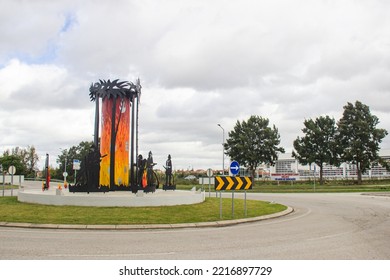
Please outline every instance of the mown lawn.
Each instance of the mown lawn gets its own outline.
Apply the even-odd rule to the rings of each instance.
[[[0,197],[0,222],[14,222],[60,224],[115,224],[166,224],[187,223],[208,222],[220,220],[220,202],[219,198],[206,198],[205,202],[199,204],[157,207],[101,207],[55,206],[24,203],[18,202],[16,197]],[[273,204],[268,202],[252,200],[247,200],[247,217],[261,216],[278,212],[285,210],[288,207],[278,204]],[[224,197],[222,205],[222,220],[227,220],[232,219],[232,200]],[[234,219],[245,218],[244,204],[244,200],[240,199],[234,199]]]

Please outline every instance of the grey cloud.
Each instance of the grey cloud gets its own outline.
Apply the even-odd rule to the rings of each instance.
[[[380,1],[239,1],[120,1],[114,3],[90,1],[39,1],[33,5],[25,1],[4,1],[4,8],[0,12],[0,32],[6,39],[0,47],[1,117],[0,135],[9,134],[7,144],[25,143],[26,137],[45,149],[58,150],[58,146],[76,145],[77,141],[92,139],[94,105],[88,99],[88,86],[99,79],[113,79],[130,80],[141,77],[143,92],[140,110],[140,147],[147,152],[150,148],[164,161],[167,153],[175,154],[176,164],[187,166],[192,158],[206,167],[220,165],[221,130],[216,123],[221,123],[228,134],[238,120],[243,120],[254,114],[268,118],[279,129],[284,147],[288,147],[300,132],[305,118],[312,118],[326,114],[339,118],[346,103],[360,100],[371,107],[372,112],[380,117],[382,126],[389,130],[390,95],[389,18],[387,14],[390,2]],[[18,121],[29,125],[14,124],[14,134],[5,128],[4,122],[11,122],[4,113],[16,112],[27,116],[34,122],[18,117]],[[41,128],[33,123],[43,123],[50,114],[50,125],[57,129]],[[58,124],[63,124],[69,133],[58,132]],[[386,139],[382,146],[390,148],[390,140]],[[16,60],[20,62],[19,69],[11,62]],[[18,11],[21,16],[14,19],[13,14]],[[50,135],[50,141],[45,139],[41,135]]]

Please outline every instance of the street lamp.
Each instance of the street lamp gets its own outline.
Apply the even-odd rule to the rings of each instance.
[[[222,157],[222,167],[223,167],[222,171],[222,175],[224,175],[225,166],[224,163],[224,150],[225,138],[225,134],[224,129],[219,123],[218,126],[222,129],[223,133],[223,137],[222,152],[223,156]]]
[[[66,170],[67,160],[68,153],[67,149],[64,149],[60,148],[61,151],[64,151],[65,159],[64,170],[63,174],[64,180],[64,187],[66,187],[67,183],[66,179],[68,175],[68,174]]]

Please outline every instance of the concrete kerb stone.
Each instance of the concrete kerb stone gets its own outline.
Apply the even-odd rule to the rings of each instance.
[[[6,227],[13,227],[26,228],[30,228],[35,224],[27,223],[21,223],[11,222],[7,222],[3,225]]]
[[[143,225],[139,224],[141,225],[117,225],[116,224],[115,229],[120,230],[143,230],[147,228],[147,225]]]
[[[56,229],[58,228],[58,224],[31,224],[30,228],[48,229]]]
[[[67,229],[90,230],[133,230],[158,229],[162,230],[167,229],[193,228],[216,227],[223,227],[237,225],[237,224],[253,222],[276,218],[284,216],[294,212],[294,208],[288,207],[287,209],[281,212],[273,214],[256,217],[247,218],[232,220],[224,220],[212,222],[191,223],[171,224],[165,224],[123,225],[81,225],[59,224],[40,224],[26,223],[4,222],[0,222],[0,227],[36,228],[39,229]]]
[[[69,224],[59,224],[58,227],[58,229],[84,229],[82,230],[87,229],[87,225],[83,225],[73,224],[75,225]]]
[[[115,225],[88,225],[87,224],[86,229],[95,230],[110,230],[115,229]]]

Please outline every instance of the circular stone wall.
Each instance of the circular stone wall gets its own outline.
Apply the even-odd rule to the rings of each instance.
[[[193,191],[184,191],[180,190],[170,191],[157,190],[153,193],[149,193],[139,192],[136,194],[129,192],[122,191],[102,193],[71,193],[67,190],[61,190],[57,189],[45,191],[39,190],[26,190],[20,190],[18,194],[18,201],[31,203],[51,205],[91,206],[114,207],[133,207],[156,206],[164,206],[183,205],[200,203],[205,201],[205,192],[191,190]]]

